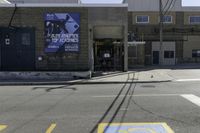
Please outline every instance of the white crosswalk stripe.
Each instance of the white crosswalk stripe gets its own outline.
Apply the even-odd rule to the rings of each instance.
[[[200,81],[200,79],[178,79],[174,81],[179,82],[187,82],[196,81]]]
[[[200,97],[190,94],[186,95],[181,95],[182,97],[188,100],[194,104],[200,107]]]

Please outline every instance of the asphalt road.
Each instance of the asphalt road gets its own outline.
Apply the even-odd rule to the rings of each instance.
[[[168,83],[159,83],[137,84],[112,84],[84,85],[62,86],[0,86],[0,127],[1,133],[93,133],[91,132],[97,133],[97,127],[98,123],[106,123],[110,122],[115,123],[147,123],[164,122],[168,124],[175,133],[200,133],[200,105],[194,103],[185,97],[190,96],[200,97],[200,82],[172,82]],[[121,95],[118,98],[119,91]]]

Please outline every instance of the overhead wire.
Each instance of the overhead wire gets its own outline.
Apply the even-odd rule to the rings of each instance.
[[[166,10],[164,8],[162,13],[164,14],[163,15],[169,14],[167,13],[171,12],[171,9],[173,9],[176,3],[176,0],[171,0],[171,1]]]

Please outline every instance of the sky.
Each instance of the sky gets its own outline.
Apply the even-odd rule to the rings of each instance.
[[[82,0],[83,3],[120,3],[123,1],[121,0]],[[183,7],[184,6],[200,6],[200,0],[182,0]]]
[[[200,6],[200,0],[183,0],[182,2],[183,6]]]

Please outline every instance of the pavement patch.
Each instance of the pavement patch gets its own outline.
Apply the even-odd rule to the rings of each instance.
[[[0,131],[2,131],[7,128],[7,125],[0,125]]]
[[[99,123],[98,129],[98,133],[174,133],[174,131],[165,123],[114,123],[110,124],[106,123],[101,123],[100,125]]]

